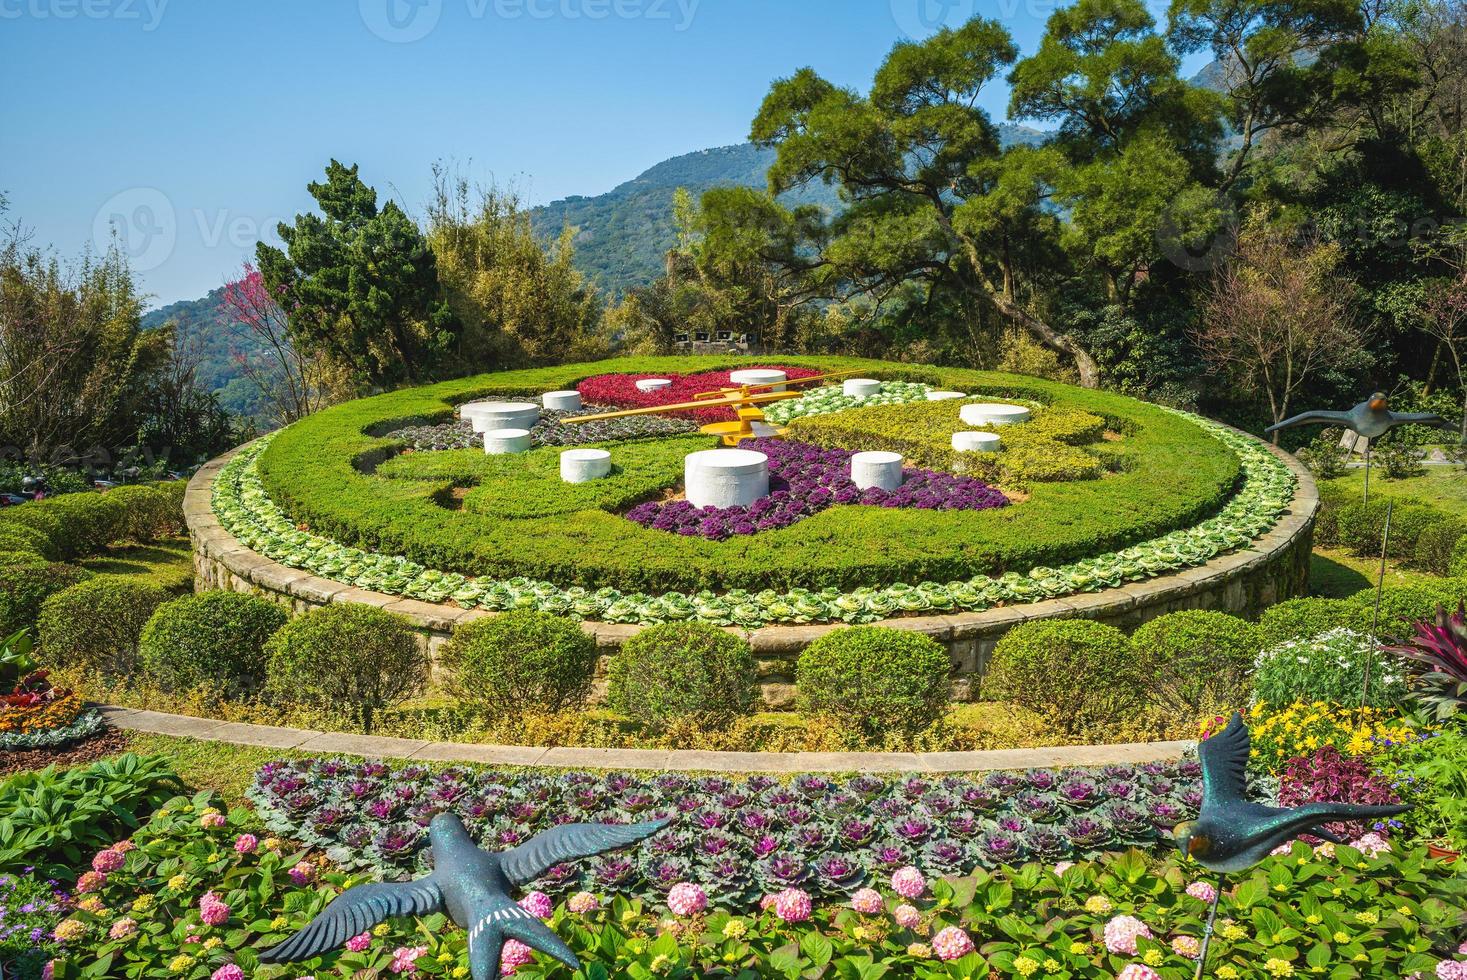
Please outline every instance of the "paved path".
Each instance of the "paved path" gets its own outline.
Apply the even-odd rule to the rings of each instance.
[[[576,769],[625,769],[736,772],[962,772],[1068,766],[1093,766],[1175,759],[1196,743],[1188,741],[962,752],[880,752],[787,753],[495,746],[347,734],[227,722],[113,706],[100,706],[108,722],[124,730],[322,754],[342,754],[407,760]]]

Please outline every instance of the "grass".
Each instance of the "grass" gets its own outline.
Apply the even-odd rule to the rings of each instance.
[[[128,737],[128,750],[141,754],[166,756],[185,784],[195,790],[212,790],[220,794],[230,806],[240,805],[257,769],[266,762],[283,758],[296,759],[309,758],[314,754],[273,748],[235,745],[219,742],[143,733],[131,733]]]
[[[194,568],[191,545],[187,537],[161,539],[153,543],[113,547],[100,555],[80,560],[78,564],[95,574],[121,575],[159,586],[177,594],[184,594],[192,591]]]
[[[1310,591],[1312,595],[1330,598],[1347,598],[1361,591],[1375,586],[1379,572],[1379,557],[1357,556],[1344,549],[1316,548],[1311,556]],[[1392,559],[1386,563],[1385,586],[1423,585],[1441,581],[1439,577],[1421,571],[1405,568],[1398,560]]]
[[[1432,505],[1458,516],[1467,517],[1467,472],[1456,466],[1428,466],[1423,476],[1388,481],[1379,467],[1373,467],[1371,475],[1371,495],[1413,498],[1420,502]],[[1355,468],[1343,476],[1325,482],[1329,486],[1348,491],[1354,500],[1362,499],[1364,475],[1363,468]]]

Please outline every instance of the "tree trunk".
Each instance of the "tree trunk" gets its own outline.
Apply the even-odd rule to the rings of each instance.
[[[1001,314],[1020,324],[1039,342],[1050,349],[1067,355],[1074,360],[1082,387],[1099,388],[1100,374],[1098,365],[1092,357],[1070,338],[1056,331],[1042,320],[1032,315],[1015,303],[1007,299],[1000,293],[990,292],[989,297]]]

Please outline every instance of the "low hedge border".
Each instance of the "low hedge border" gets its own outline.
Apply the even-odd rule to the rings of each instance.
[[[1110,475],[1101,480],[1036,484],[1028,500],[1010,513],[900,513],[858,508],[835,510],[772,533],[717,542],[659,534],[595,507],[566,514],[506,521],[497,516],[444,509],[452,480],[383,480],[374,469],[401,452],[403,444],[383,436],[410,419],[446,419],[460,401],[571,387],[581,378],[611,371],[680,373],[732,366],[726,358],[662,358],[619,360],[495,374],[377,396],[329,409],[282,430],[259,461],[263,489],[294,521],[323,536],[369,553],[403,555],[415,564],[493,580],[528,578],[594,591],[603,588],[647,594],[838,588],[843,591],[902,582],[954,581],[1063,564],[1128,547],[1215,515],[1236,488],[1242,467],[1236,456],[1192,419],[1123,396],[1011,375],[850,359],[790,359],[793,364],[865,372],[879,379],[933,383],[989,398],[1019,400],[1087,412],[1128,437],[1105,448]]]
[[[528,608],[603,622],[648,624],[691,619],[750,628],[776,623],[871,622],[905,612],[976,611],[1007,603],[1029,602],[1110,588],[1199,565],[1222,553],[1243,547],[1273,527],[1292,501],[1296,479],[1287,466],[1261,443],[1226,427],[1195,419],[1240,456],[1245,476],[1242,487],[1216,516],[1133,547],[1056,568],[1035,567],[1027,575],[979,576],[967,581],[821,591],[700,593],[624,594],[609,587],[594,591],[523,578],[495,582],[469,581],[465,576],[424,568],[400,556],[373,555],[303,530],[272,501],[258,473],[259,458],[271,442],[269,436],[241,450],[221,468],[212,485],[211,507],[221,526],[241,544],[281,564],[373,592],[489,610]]]

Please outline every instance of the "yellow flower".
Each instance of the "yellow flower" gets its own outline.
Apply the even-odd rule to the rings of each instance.
[[[1398,907],[1396,911],[1403,916],[1409,917],[1413,915],[1413,910],[1405,905]]]
[[[86,923],[73,919],[67,919],[58,924],[53,931],[53,936],[57,939],[67,943],[80,938],[87,933]]]
[[[1345,944],[1351,941],[1351,937],[1346,933],[1342,931],[1336,931],[1333,935],[1333,941],[1338,944]]]
[[[852,931],[853,938],[858,942],[866,942],[871,936],[870,932],[863,926],[857,926]]]
[[[913,943],[908,946],[906,951],[909,956],[920,959],[926,959],[932,957],[932,951],[930,947],[925,944],[919,943]]]
[[[1309,914],[1305,920],[1307,924],[1320,924],[1322,921],[1322,916],[1315,914]]]
[[[1033,960],[1022,956],[1017,958],[1013,962],[1013,969],[1021,975],[1026,977],[1030,976],[1039,969],[1039,964]]]
[[[1354,913],[1354,918],[1358,923],[1369,925],[1375,925],[1378,921],[1378,914],[1372,910],[1365,910]]]
[[[220,946],[222,942],[218,937],[209,937],[201,946],[206,950],[212,950]]]
[[[1051,973],[1056,972],[1061,969],[1061,964],[1052,958],[1047,958],[1042,965],[1044,970]]]
[[[167,966],[171,972],[180,973],[188,971],[194,965],[195,961],[193,957],[185,954],[180,954],[172,959]]]
[[[455,967],[451,974],[457,980],[461,980],[468,975],[468,968],[461,966]]]
[[[167,885],[170,889],[177,891],[183,890],[188,885],[188,878],[182,874],[176,874],[168,880]]]
[[[1142,958],[1145,963],[1150,966],[1160,966],[1164,961],[1165,957],[1157,948],[1151,948],[1146,951]]]
[[[1270,958],[1264,963],[1264,968],[1268,973],[1274,977],[1286,977],[1293,976],[1295,971],[1291,963],[1287,960],[1276,958]]]
[[[667,969],[672,962],[666,955],[660,954],[654,957],[650,964],[650,970],[655,973],[660,973]]]
[[[1100,915],[1106,914],[1113,910],[1113,905],[1109,899],[1102,895],[1094,895],[1087,899],[1084,905],[1085,910],[1093,914]]]
[[[1236,924],[1232,924],[1224,927],[1221,932],[1224,938],[1230,941],[1237,941],[1246,938],[1248,934],[1246,929]]]
[[[442,952],[437,958],[437,963],[446,964],[453,961],[453,956],[446,952]]]
[[[76,902],[76,906],[80,909],[95,915],[101,915],[105,910],[100,896],[94,895],[88,895]]]
[[[1361,961],[1365,961],[1369,959],[1366,953],[1361,952],[1356,954],[1352,959],[1352,960],[1357,962]]]
[[[267,850],[272,851],[277,851],[281,849],[283,845],[282,841],[278,837],[268,837],[262,842],[262,846]]]
[[[721,932],[724,938],[733,939],[738,939],[743,937],[747,932],[747,925],[742,919],[730,919]]]
[[[1222,980],[1237,980],[1239,974],[1237,970],[1231,966],[1226,965],[1219,967],[1216,971],[1216,976]]]

